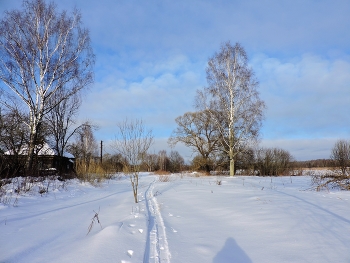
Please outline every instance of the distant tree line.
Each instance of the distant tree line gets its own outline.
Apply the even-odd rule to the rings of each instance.
[[[336,162],[332,159],[315,159],[315,160],[297,161],[295,162],[295,166],[301,168],[323,168],[336,167]]]
[[[248,148],[235,156],[235,174],[258,175],[264,176],[267,175],[271,176],[284,175],[288,175],[294,172],[295,167],[295,160],[289,152],[285,150],[277,148]],[[199,155],[194,158],[192,162],[192,169],[204,171],[208,173],[211,171],[221,172],[225,172],[229,170],[229,160],[224,154],[220,153],[218,157],[206,159]]]

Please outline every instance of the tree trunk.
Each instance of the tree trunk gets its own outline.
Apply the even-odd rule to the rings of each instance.
[[[208,173],[210,173],[210,167],[207,163],[205,166],[205,171]]]
[[[26,163],[26,174],[27,176],[31,174],[32,173],[34,152],[35,145],[31,142],[30,142],[28,146],[28,153]]]
[[[31,130],[30,139],[28,146],[28,150],[26,164],[26,175],[30,175],[33,172],[34,152],[36,144],[37,138],[38,129],[37,128],[38,125],[34,125],[34,129]]]
[[[138,203],[138,174],[136,173],[132,174],[130,174],[130,178],[133,190],[134,199],[135,203]]]
[[[235,164],[234,155],[231,149],[230,153],[230,157],[229,155],[230,159],[230,176],[233,177],[235,173],[235,166],[234,168]]]
[[[235,172],[234,167],[235,163],[234,165],[234,160],[233,157],[230,161],[230,176],[234,176]]]

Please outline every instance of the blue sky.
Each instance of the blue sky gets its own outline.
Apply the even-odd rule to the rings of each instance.
[[[59,9],[71,10],[75,5],[81,12],[84,24],[90,31],[93,46],[96,56],[95,83],[85,95],[79,118],[83,120],[90,120],[100,126],[95,139],[108,142],[114,139],[117,129],[116,124],[125,118],[142,118],[147,126],[153,129],[156,141],[153,151],[169,149],[166,142],[172,131],[176,127],[174,119],[188,111],[194,111],[193,102],[196,89],[206,86],[205,69],[208,58],[218,51],[221,43],[229,40],[233,43],[240,42],[247,51],[250,63],[260,83],[259,87],[260,95],[267,105],[261,136],[261,146],[285,148],[298,160],[328,158],[334,142],[339,139],[350,139],[350,117],[348,113],[350,94],[350,1],[345,0],[247,1],[227,0],[209,1],[203,0],[179,1],[157,0],[152,1],[120,0],[56,0]],[[21,0],[0,0],[0,11],[20,7]],[[191,159],[191,152],[181,145],[175,148],[187,159]]]

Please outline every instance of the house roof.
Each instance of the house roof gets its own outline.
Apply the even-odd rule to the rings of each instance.
[[[53,149],[45,142],[43,145],[40,145],[36,146],[35,153],[40,156],[46,155],[47,156],[53,156],[58,155],[56,151]],[[25,146],[24,147],[23,146],[19,152],[19,155],[27,155],[28,153],[28,148],[29,147]],[[71,154],[70,153],[64,152],[63,156],[69,158],[73,158],[75,157]],[[13,151],[11,150],[4,152],[5,155],[13,155]]]

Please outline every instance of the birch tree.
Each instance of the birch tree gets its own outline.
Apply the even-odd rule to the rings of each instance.
[[[75,9],[71,15],[65,11],[58,13],[54,3],[46,4],[45,0],[24,0],[23,9],[4,12],[4,17],[0,22],[0,79],[4,85],[3,91],[16,95],[28,109],[29,119],[28,123],[30,134],[26,167],[27,171],[31,171],[36,139],[44,116],[58,104],[92,83],[93,79],[92,67],[94,63],[94,56],[90,44],[89,31],[82,27],[81,16]],[[58,100],[50,100],[57,91],[63,96]]]
[[[248,65],[248,59],[245,50],[241,45],[237,43],[233,46],[228,42],[221,45],[220,51],[209,59],[206,71],[208,86],[202,90],[197,91],[196,104],[197,108],[208,110],[211,114],[215,126],[221,136],[220,142],[229,158],[230,164],[230,176],[234,176],[235,166],[235,158],[238,153],[248,145],[257,140],[263,116],[264,102],[259,98],[259,94],[257,90],[258,83],[254,76],[254,72]]]

